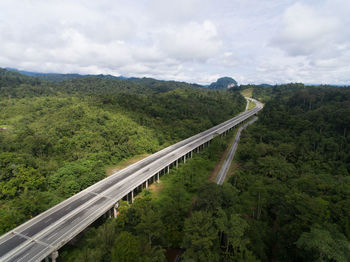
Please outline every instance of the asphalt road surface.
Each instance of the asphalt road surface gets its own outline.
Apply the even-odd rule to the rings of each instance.
[[[218,174],[216,179],[216,183],[221,185],[222,184],[224,183],[225,179],[230,167],[236,151],[238,146],[239,141],[242,130],[243,130],[249,125],[255,122],[255,121],[259,118],[255,117],[253,119],[245,124],[239,128],[235,137],[235,139],[225,160]]]

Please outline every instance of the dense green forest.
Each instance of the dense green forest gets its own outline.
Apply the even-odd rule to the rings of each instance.
[[[166,251],[180,252],[185,251],[182,255],[188,261],[216,261],[219,256],[220,241],[215,222],[208,211],[212,209],[217,201],[230,201],[235,189],[227,183],[219,193],[215,190],[221,189],[207,179],[227,145],[229,137],[224,138],[216,138],[210,146],[198,154],[194,154],[194,159],[188,159],[185,165],[181,164],[178,169],[171,169],[170,173],[162,177],[159,189],[154,191],[144,190],[139,198],[131,205],[123,201],[119,209],[120,213],[117,219],[110,219],[98,227],[92,228],[77,242],[64,248],[61,252],[61,261],[75,262],[86,261],[132,261],[136,262],[153,261],[166,261]],[[245,221],[237,216],[237,222]],[[214,192],[214,195],[209,195]]]
[[[164,187],[157,195],[147,191],[130,206],[125,202],[117,220],[112,219],[101,226],[91,230],[80,240],[75,248],[67,248],[63,254],[63,261],[165,261],[165,252],[174,249],[182,253],[182,261],[349,261],[350,255],[350,175],[350,147],[348,135],[350,124],[350,92],[349,88],[293,86],[283,86],[277,93],[272,86],[262,92],[269,99],[257,122],[244,132],[236,157],[238,167],[227,183],[221,186],[207,180],[210,172],[226,145],[224,140],[217,140],[206,150],[178,170],[174,170],[163,178]]]
[[[231,177],[230,182],[238,192],[236,209],[245,216],[250,228],[249,238],[251,249],[260,260],[291,261],[349,261],[350,255],[350,147],[348,131],[350,124],[350,89],[333,87],[307,87],[295,85],[254,89],[253,96],[269,98],[260,116],[260,120],[245,132],[239,146],[237,159],[241,169]]]
[[[5,232],[58,202],[105,177],[105,168],[138,154],[152,152],[221,122],[244,109],[246,101],[235,91],[253,87],[253,97],[266,103],[256,123],[243,132],[235,159],[237,166],[228,181],[221,186],[207,180],[231,137],[215,139],[211,145],[179,168],[171,170],[170,174],[163,177],[158,191],[152,192],[145,190],[132,206],[123,201],[118,219],[107,219],[106,223],[97,222],[75,242],[60,251],[60,261],[166,261],[166,253],[180,252],[183,261],[349,261],[350,255],[350,88],[324,86],[318,87],[293,84],[277,86],[241,86],[230,91],[213,91],[194,85],[170,81],[159,81],[152,79],[113,79],[103,76],[91,76],[57,83],[0,70],[0,234]]]
[[[135,79],[131,80],[113,79],[102,76],[92,76],[56,83],[22,75],[18,73],[0,69],[0,225],[0,235],[57,203],[105,177],[105,169],[135,155],[154,152],[175,142],[197,133],[223,121],[244,110],[245,99],[237,93],[212,91],[193,85],[171,81],[159,81],[152,79]]]

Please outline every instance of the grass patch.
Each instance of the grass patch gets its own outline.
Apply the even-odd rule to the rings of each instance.
[[[244,97],[248,97],[251,98],[252,96],[253,88],[249,88],[245,89],[240,92]]]
[[[256,107],[256,103],[255,103],[251,101],[249,101],[249,103],[248,110],[252,109]]]
[[[107,168],[106,171],[107,176],[109,176],[116,172],[121,170],[132,164],[133,164],[149,156],[151,154],[140,154],[142,155],[137,155],[131,158],[120,161],[117,165],[113,166]]]

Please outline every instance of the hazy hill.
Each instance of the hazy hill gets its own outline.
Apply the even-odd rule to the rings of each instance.
[[[42,79],[49,81],[58,82],[64,81],[68,81],[73,79],[86,77],[91,76],[95,76],[102,77],[110,79],[128,79],[128,78],[121,76],[105,75],[99,74],[101,75],[85,75],[74,73],[68,74],[52,73],[48,73],[34,72],[28,71],[18,70],[14,68],[6,68],[6,70],[19,73],[23,75],[34,77]]]

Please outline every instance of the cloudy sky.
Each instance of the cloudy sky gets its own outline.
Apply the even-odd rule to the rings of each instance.
[[[183,0],[14,0],[0,0],[0,67],[12,67],[29,71],[43,72],[105,74],[142,77],[143,76],[207,84],[222,76],[231,76],[241,83],[275,83],[290,82],[350,84],[350,0],[344,0]]]

